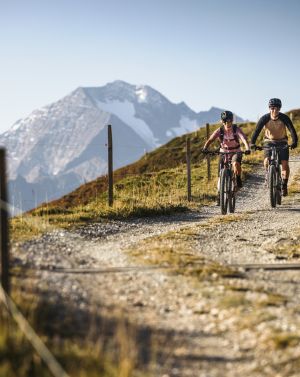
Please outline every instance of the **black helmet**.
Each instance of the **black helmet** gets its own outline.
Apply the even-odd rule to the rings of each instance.
[[[282,106],[281,100],[277,98],[271,98],[269,101],[269,107],[276,107],[281,108]]]
[[[223,111],[221,114],[221,120],[224,121],[233,121],[233,114],[232,112],[227,110],[228,111]]]

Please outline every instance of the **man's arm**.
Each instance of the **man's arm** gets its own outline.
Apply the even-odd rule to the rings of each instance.
[[[252,136],[251,140],[251,144],[255,144],[258,137],[261,131],[265,125],[269,120],[270,118],[270,114],[266,114],[260,118],[256,126],[256,128]]]
[[[298,143],[298,137],[296,131],[292,122],[288,116],[285,114],[281,113],[280,112],[279,117],[284,123],[288,129],[291,135],[292,139],[292,140],[294,147],[296,147]]]

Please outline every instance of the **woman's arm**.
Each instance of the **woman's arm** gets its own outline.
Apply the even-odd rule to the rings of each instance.
[[[220,129],[217,129],[217,130],[213,132],[213,133],[206,142],[203,147],[203,149],[207,149],[210,144],[216,139],[220,136]]]

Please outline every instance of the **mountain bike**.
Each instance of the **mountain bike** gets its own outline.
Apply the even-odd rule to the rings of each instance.
[[[207,151],[206,154],[215,155],[221,155],[222,159],[220,163],[220,170],[218,184],[218,188],[220,203],[221,212],[223,215],[227,214],[228,209],[230,213],[234,213],[236,204],[236,194],[238,190],[236,179],[236,176],[233,170],[232,163],[232,157],[236,152]],[[242,154],[245,152],[237,152]]]
[[[281,168],[281,164],[279,155],[279,151],[290,147],[289,145],[283,146],[279,146],[273,145],[269,147],[261,146],[255,146],[255,150],[271,150],[271,154],[269,158],[269,162],[267,174],[267,186],[269,190],[269,196],[271,207],[275,208],[277,204],[281,206],[282,198],[282,185]]]

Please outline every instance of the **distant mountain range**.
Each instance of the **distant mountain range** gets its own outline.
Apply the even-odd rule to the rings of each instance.
[[[196,130],[206,123],[216,123],[220,118],[221,109],[213,107],[209,111],[194,112],[184,102],[174,104],[156,90],[146,85],[135,86],[122,81],[115,81],[102,87],[79,87],[68,95],[54,103],[32,112],[28,117],[19,120],[6,132],[0,135],[0,144],[6,147],[8,151],[10,202],[24,211],[34,207],[41,202],[58,198],[82,184],[107,172],[107,125],[112,123],[114,151],[114,168],[118,168],[137,160],[146,152],[152,150],[173,138]],[[239,117],[235,117],[238,122],[244,121]]]

